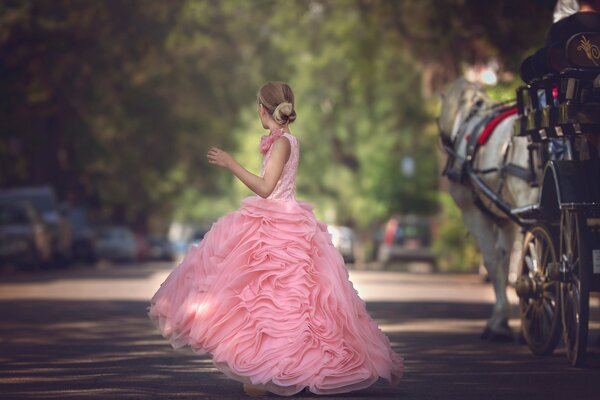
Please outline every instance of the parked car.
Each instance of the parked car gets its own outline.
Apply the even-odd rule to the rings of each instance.
[[[199,244],[203,239],[205,235],[209,230],[208,228],[193,228],[184,235],[182,235],[179,239],[172,242],[172,248],[174,259],[181,260],[189,250],[190,250],[191,246]]]
[[[196,229],[195,229],[193,233],[188,242],[188,250],[192,245],[199,244],[203,239],[207,232],[208,234],[208,229],[200,228]]]
[[[343,258],[346,263],[351,263],[355,262],[355,250],[356,236],[354,232],[350,227],[335,225],[328,225],[327,229],[330,234],[332,238],[332,242],[334,246],[341,254]]]
[[[136,261],[141,262],[146,261],[150,259],[150,254],[151,248],[146,238],[143,234],[139,233],[134,233],[134,236],[136,248]]]
[[[395,216],[389,219],[383,228],[383,231],[379,238],[377,254],[377,260],[385,265],[393,261],[421,261],[435,264],[435,256],[430,247],[431,241],[431,224],[428,218],[411,215],[404,216]]]
[[[19,204],[0,204],[0,264],[12,264],[20,266],[36,266],[49,263],[53,257],[50,231],[39,215],[32,206]]]
[[[67,217],[65,208],[60,209],[56,199],[55,191],[50,186],[42,186],[40,187],[35,187],[8,189],[0,191],[0,204],[12,204],[31,205],[41,217],[50,230],[53,256],[56,263],[65,264],[69,263],[72,259],[72,229]]]
[[[84,261],[90,263],[95,262],[96,255],[95,244],[95,233],[92,227],[89,223],[85,209],[81,207],[73,207],[68,210],[67,215],[72,227],[73,242],[72,247],[72,252],[74,260]]]
[[[148,243],[150,247],[150,251],[149,255],[151,260],[166,261],[173,261],[175,258],[174,249],[171,243],[167,238],[158,236],[150,236],[148,239]]]
[[[129,228],[124,226],[104,226],[96,229],[96,255],[97,259],[121,262],[134,262],[137,258],[137,249],[135,236]]]

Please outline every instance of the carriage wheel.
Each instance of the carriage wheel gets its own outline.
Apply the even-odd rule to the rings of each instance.
[[[565,266],[565,277],[561,287],[562,319],[564,329],[563,335],[566,348],[567,357],[573,366],[583,366],[587,344],[589,309],[589,288],[591,277],[591,252],[589,248],[589,238],[584,218],[581,213],[573,210],[564,210],[561,216],[561,253]]]
[[[558,258],[554,240],[551,232],[545,225],[534,225],[525,235],[522,259],[520,270],[520,275],[517,280],[516,288],[519,299],[519,304],[521,319],[521,330],[526,342],[533,353],[537,355],[548,355],[552,353],[558,344],[562,328],[559,296],[560,290],[560,285],[558,281],[549,279],[549,266],[556,265]]]

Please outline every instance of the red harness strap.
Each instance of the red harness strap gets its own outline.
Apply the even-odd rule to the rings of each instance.
[[[514,107],[507,110],[497,116],[490,121],[486,126],[482,132],[478,139],[478,145],[484,145],[487,141],[493,132],[496,127],[505,119],[510,116],[516,114],[518,110]]]

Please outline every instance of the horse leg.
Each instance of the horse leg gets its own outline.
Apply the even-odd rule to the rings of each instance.
[[[484,333],[484,338],[496,341],[514,341],[514,336],[508,324],[510,313],[510,304],[507,297],[508,275],[513,246],[518,233],[517,228],[514,224],[507,222],[502,226],[497,228],[498,232],[498,237],[494,249],[496,264],[490,273],[494,276],[491,278],[496,300],[494,305],[492,317],[488,320],[486,331]]]
[[[508,324],[509,306],[506,293],[507,281],[507,269],[510,253],[503,244],[508,238],[491,219],[486,216],[474,206],[470,205],[469,207],[461,207],[463,220],[476,241],[483,258],[485,266],[494,289],[495,297],[495,302],[492,315],[488,320],[481,337],[493,341],[500,341],[513,340],[513,336]]]

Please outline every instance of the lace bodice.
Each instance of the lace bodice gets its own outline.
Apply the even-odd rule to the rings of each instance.
[[[291,150],[289,158],[284,167],[280,178],[268,199],[277,199],[286,200],[295,199],[296,182],[295,181],[299,158],[299,144],[297,138],[287,132],[284,132],[278,136],[283,136],[289,140],[291,146]],[[272,143],[271,143],[264,157],[262,167],[262,175],[264,175],[266,165],[270,157],[272,148]],[[273,135],[275,131],[270,134]]]

